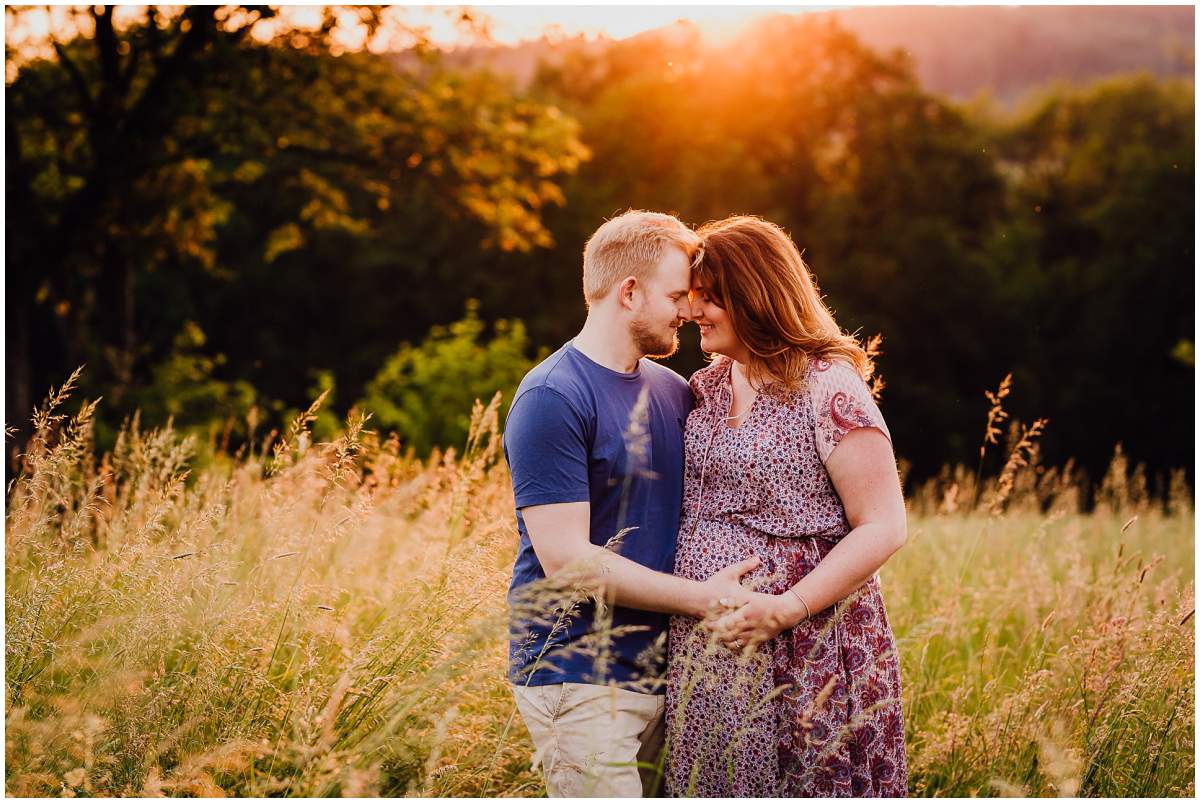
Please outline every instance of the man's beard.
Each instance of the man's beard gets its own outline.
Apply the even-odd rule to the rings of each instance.
[[[633,320],[630,331],[635,347],[645,356],[653,358],[666,358],[672,356],[679,348],[678,327],[674,328],[670,337],[666,338],[661,334],[653,332],[648,324],[641,320]]]

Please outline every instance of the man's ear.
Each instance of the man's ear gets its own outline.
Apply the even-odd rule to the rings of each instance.
[[[634,305],[634,299],[635,291],[639,286],[637,278],[633,276],[627,276],[622,281],[618,287],[618,301],[624,307],[632,309]]]

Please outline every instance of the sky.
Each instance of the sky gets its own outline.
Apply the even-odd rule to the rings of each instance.
[[[658,5],[652,6],[608,5],[511,5],[443,6],[393,6],[386,12],[407,25],[424,28],[429,39],[440,48],[480,43],[477,27],[456,22],[466,8],[477,18],[485,18],[489,38],[497,44],[512,44],[544,35],[573,36],[580,34],[619,39],[686,19],[696,24],[707,37],[718,40],[734,33],[755,17],[768,13],[797,13],[843,7],[830,5],[790,6],[785,5],[751,6]],[[14,26],[15,17],[6,14],[6,41],[24,54],[50,55],[44,36],[52,28],[60,40],[68,39],[77,25],[66,6],[27,8],[21,12],[18,25]],[[371,45],[375,51],[407,48],[413,41],[402,26],[387,26]],[[284,13],[296,22],[318,24],[319,5],[287,6]],[[143,6],[118,7],[116,20],[139,18]],[[347,30],[339,40],[346,49],[355,49],[363,43]],[[261,23],[254,32],[257,37],[270,38],[271,22]],[[87,25],[86,15],[80,18]]]
[[[569,36],[581,33],[593,36],[601,34],[618,39],[670,24],[681,19],[691,20],[707,33],[717,36],[739,28],[754,17],[767,13],[796,13],[830,8],[830,6],[525,6],[472,6],[472,9],[491,19],[491,37],[500,44],[514,44],[520,40],[536,39],[551,25],[553,30]],[[452,41],[455,33],[445,18],[429,28],[435,42]]]

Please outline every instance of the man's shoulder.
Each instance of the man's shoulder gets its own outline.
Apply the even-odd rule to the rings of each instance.
[[[654,393],[664,396],[686,407],[690,408],[692,401],[692,391],[686,379],[672,369],[649,359],[644,359],[642,369],[650,384]]]
[[[665,386],[677,389],[687,387],[687,382],[682,376],[672,369],[646,357],[642,362],[643,370],[647,371],[648,375],[657,382],[661,383]]]
[[[567,344],[565,344],[532,368],[521,381],[514,396],[514,406],[518,400],[532,392],[537,396],[557,397],[568,404],[579,405],[586,396],[586,383],[572,363]]]

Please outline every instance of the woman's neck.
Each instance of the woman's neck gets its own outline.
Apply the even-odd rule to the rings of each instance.
[[[757,392],[766,385],[776,381],[776,377],[764,368],[753,372],[749,363],[749,356],[746,354],[746,360],[731,358],[732,363],[731,370],[736,371],[742,380],[744,380],[751,389]]]

